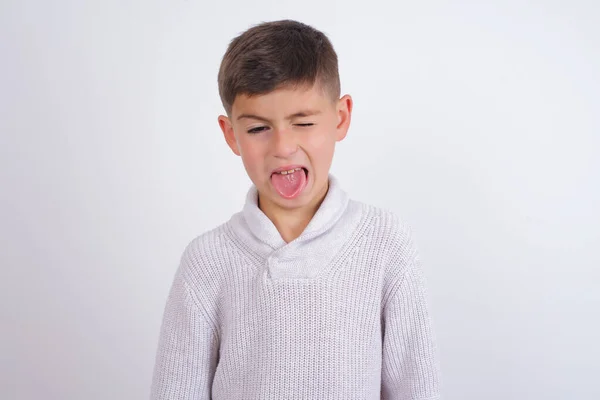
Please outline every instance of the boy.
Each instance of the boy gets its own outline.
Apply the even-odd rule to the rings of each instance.
[[[252,184],[242,210],[220,226],[194,239],[185,249],[168,298],[161,331],[152,386],[152,399],[205,399],[224,400],[247,399],[383,399],[430,400],[439,398],[438,371],[418,255],[407,229],[394,214],[350,199],[329,171],[336,143],[345,137],[351,120],[352,100],[348,95],[341,97],[336,54],[326,35],[302,23],[287,20],[259,24],[232,40],[221,63],[218,79],[220,95],[227,115],[217,118],[229,148],[241,158]]]

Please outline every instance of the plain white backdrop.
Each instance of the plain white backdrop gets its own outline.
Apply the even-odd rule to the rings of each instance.
[[[353,94],[355,105],[351,131],[337,149],[332,170],[353,198],[394,210],[413,226],[423,257],[443,373],[446,400],[600,399],[600,54],[600,4],[596,1],[261,1],[8,1],[0,6],[0,399],[146,399],[148,395],[163,307],[180,256],[188,241],[240,211],[249,182],[240,160],[226,146],[216,122],[221,109],[216,80],[219,63],[229,41],[252,24],[287,17],[308,23],[328,34],[338,52],[343,93]]]

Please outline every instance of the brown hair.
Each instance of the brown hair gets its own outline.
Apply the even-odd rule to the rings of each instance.
[[[229,115],[236,96],[240,94],[253,95],[265,94],[283,86],[292,85],[313,85],[317,81],[328,94],[336,99],[340,96],[340,87],[337,56],[329,39],[321,32],[305,24],[291,20],[280,20],[260,24],[252,27],[232,40],[222,60],[218,75],[219,94],[225,110]]]

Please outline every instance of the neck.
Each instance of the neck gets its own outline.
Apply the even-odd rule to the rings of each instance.
[[[305,206],[293,209],[285,209],[272,202],[265,200],[261,201],[260,193],[258,196],[258,206],[262,211],[273,223],[284,241],[288,243],[300,236],[312,219],[326,196],[328,189],[328,182],[324,187],[312,201]]]

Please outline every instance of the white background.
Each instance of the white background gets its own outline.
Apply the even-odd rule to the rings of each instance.
[[[337,148],[333,171],[353,198],[394,210],[413,226],[423,256],[448,400],[481,399],[599,399],[600,363],[600,4],[596,1],[404,1],[400,2],[302,1],[16,1],[2,1],[0,8],[0,398],[8,399],[147,399],[164,303],[182,251],[190,239],[223,222],[241,208],[249,183],[240,160],[227,148],[216,123],[221,109],[216,80],[219,63],[229,41],[249,26],[267,20],[293,17],[328,33],[339,55],[342,90],[354,96],[355,108],[350,134]]]

